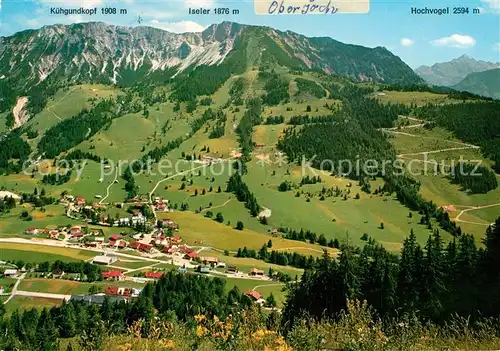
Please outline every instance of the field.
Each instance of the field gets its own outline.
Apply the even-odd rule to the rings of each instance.
[[[1,259],[6,261],[11,260],[22,260],[26,262],[37,263],[47,261],[63,260],[64,261],[77,261],[86,260],[97,255],[97,253],[91,251],[41,245],[21,243],[10,243],[0,242],[0,255]]]
[[[198,246],[207,246],[217,248],[221,250],[230,250],[234,251],[245,246],[248,248],[259,249],[271,239],[273,242],[273,249],[278,250],[293,247],[307,248],[311,250],[311,255],[315,252],[321,255],[321,249],[319,246],[306,243],[273,237],[268,234],[256,232],[246,229],[238,231],[229,226],[225,225],[191,212],[187,212],[177,211],[177,212],[165,214],[160,214],[160,218],[166,217],[170,218],[179,224],[182,237],[184,241],[191,245]]]
[[[291,191],[281,192],[277,189],[280,183],[285,180],[298,184],[302,177],[302,170],[296,166],[283,166],[273,165],[262,167],[255,161],[249,164],[249,172],[245,179],[252,192],[256,194],[260,205],[272,210],[272,214],[268,221],[272,227],[290,227],[298,230],[302,228],[311,230],[318,234],[324,234],[327,239],[336,238],[342,241],[348,240],[356,244],[361,244],[360,237],[365,233],[380,241],[389,242],[398,242],[403,240],[413,228],[419,241],[424,242],[428,235],[427,229],[408,218],[409,211],[392,197],[372,195],[364,193],[357,184],[344,178],[334,177],[325,172],[318,172],[322,179],[322,183],[311,185],[306,185]],[[318,194],[323,187],[343,189],[349,193],[346,201],[341,197],[332,197],[322,200],[316,195],[307,202],[307,193]],[[381,185],[381,181],[373,181],[372,190]],[[314,175],[304,168],[305,174]],[[383,221],[384,229],[378,229]],[[359,194],[360,199],[355,199],[355,194]],[[299,197],[296,196],[298,191],[302,192]]]
[[[146,261],[137,261],[133,262],[123,261],[119,260],[119,261],[112,263],[113,267],[120,267],[128,269],[140,269],[140,268],[149,266],[153,263]]]
[[[427,92],[410,92],[388,91],[384,91],[380,93],[374,93],[376,98],[383,102],[400,103],[408,105],[415,104],[418,106],[421,106],[430,103],[437,104],[452,103],[458,100],[451,99],[445,94],[438,94]]]
[[[62,302],[62,300],[34,297],[16,296],[12,299],[5,305],[6,309],[6,314],[9,315],[16,310],[22,311],[34,309],[41,310],[45,308],[49,309],[55,306],[59,306]]]

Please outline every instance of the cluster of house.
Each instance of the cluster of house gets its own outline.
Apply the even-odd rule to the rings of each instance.
[[[25,229],[24,233],[28,235],[34,235],[32,236],[39,235],[46,235],[47,237],[48,238],[57,240],[58,239],[60,235],[64,235],[64,231],[61,229],[55,229],[51,230],[47,229],[41,229],[33,227],[32,227]]]
[[[104,280],[111,281],[121,281],[125,280],[125,277],[124,272],[117,270],[108,270],[110,271],[105,271],[101,273]],[[152,279],[160,279],[163,274],[163,272],[159,271],[151,271],[145,273],[145,278]]]
[[[183,248],[184,254],[184,258],[188,260],[198,262],[203,265],[200,265],[198,271],[201,273],[209,273],[212,269],[217,268],[225,268],[228,273],[238,273],[239,271],[237,267],[233,265],[227,265],[215,257],[199,256],[197,252],[190,248]]]
[[[85,227],[79,226],[65,227],[67,226],[61,226],[56,229],[42,229],[34,227],[29,227],[23,232],[28,235],[43,235],[50,239],[54,239],[56,240],[62,237],[68,236],[70,240],[71,239],[75,239],[79,240],[85,236],[100,236],[102,237],[100,241],[104,241],[103,232],[97,229],[89,229]],[[96,238],[98,242],[100,240]]]
[[[90,211],[94,211],[95,214],[99,216],[99,224],[105,226],[109,226],[111,222],[113,226],[134,226],[138,224],[146,224],[146,219],[143,215],[139,209],[143,204],[136,204],[137,210],[134,211],[130,217],[126,217],[115,219],[114,218],[110,223],[109,219],[110,218],[100,216],[101,212],[107,208],[104,204],[97,202],[91,203],[84,198],[80,197],[75,197],[71,195],[67,194],[62,198],[62,203],[65,203],[71,206],[74,211],[81,212],[84,210]],[[86,220],[89,222],[92,220],[90,218]]]

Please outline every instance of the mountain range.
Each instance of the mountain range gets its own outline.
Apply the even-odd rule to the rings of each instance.
[[[429,84],[440,86],[447,86],[451,87],[458,84],[470,74],[473,73],[481,72],[497,68],[500,68],[500,62],[495,63],[480,60],[476,60],[466,55],[463,55],[448,62],[437,63],[431,66],[420,66],[414,71]]]
[[[267,27],[244,25],[228,22],[212,25],[202,32],[177,34],[150,27],[122,27],[93,22],[68,25],[54,25],[21,32],[9,37],[0,37],[0,82],[10,86],[28,90],[42,82],[64,79],[72,83],[89,81],[127,85],[150,79],[164,81],[189,72],[199,66],[217,66],[230,63],[231,74],[238,69],[269,64],[276,64],[295,69],[311,69],[320,70],[328,74],[344,76],[359,82],[375,82],[407,84],[416,84],[424,82],[416,73],[399,58],[383,47],[369,48],[356,45],[345,44],[328,37],[311,38],[289,31],[284,32]]]

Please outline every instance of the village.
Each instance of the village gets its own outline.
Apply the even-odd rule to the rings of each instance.
[[[126,212],[129,216],[120,216],[110,219],[104,215],[107,205],[99,202],[92,203],[83,198],[64,194],[60,202],[66,207],[67,218],[82,220],[82,225],[60,225],[53,229],[29,227],[23,233],[44,242],[44,244],[70,248],[78,248],[93,251],[97,254],[86,261],[100,267],[100,276],[97,280],[107,284],[102,289],[84,294],[59,296],[66,300],[74,299],[97,303],[102,303],[105,296],[127,301],[139,295],[143,288],[121,286],[120,282],[139,284],[144,284],[160,279],[168,271],[174,269],[182,274],[195,274],[261,281],[270,281],[277,278],[271,272],[267,273],[255,267],[243,272],[235,265],[226,264],[222,258],[203,255],[204,251],[211,248],[201,247],[192,247],[184,243],[179,233],[179,226],[169,218],[156,220],[156,212],[174,211],[168,207],[168,201],[159,197],[152,197],[152,203],[136,198],[120,204],[112,204],[120,208],[127,208]],[[34,268],[9,266],[3,273],[4,278],[16,279],[20,282],[24,277],[34,275]],[[42,276],[48,279],[61,279],[82,281],[81,275],[67,274],[63,271]],[[132,269],[116,265],[118,261],[151,263],[141,269]],[[262,304],[266,302],[258,291],[251,289],[243,293],[256,303]],[[118,229],[116,234],[106,235],[102,227],[110,227]],[[4,287],[0,286],[0,295],[17,294],[24,292],[16,291],[6,292]],[[119,230],[133,228],[133,233],[128,230]]]

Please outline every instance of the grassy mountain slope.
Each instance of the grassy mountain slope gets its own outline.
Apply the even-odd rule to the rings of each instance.
[[[474,73],[469,74],[466,78],[452,88],[461,91],[467,91],[479,95],[496,99],[500,99],[500,68]]]

